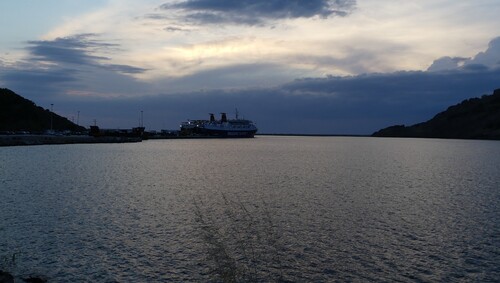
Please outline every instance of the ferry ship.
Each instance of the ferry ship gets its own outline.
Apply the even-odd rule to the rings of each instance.
[[[239,119],[237,110],[235,119],[228,119],[226,113],[221,113],[221,119],[216,121],[214,113],[209,113],[210,117],[209,120],[189,120],[180,124],[180,135],[183,136],[217,137],[230,138],[253,138],[258,129],[251,120]]]

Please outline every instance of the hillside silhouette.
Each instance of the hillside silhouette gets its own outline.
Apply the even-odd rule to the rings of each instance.
[[[52,120],[52,129],[56,131],[84,131],[85,128],[77,125],[67,119],[41,107],[37,106],[34,102],[24,98],[8,89],[0,88],[0,131],[18,131],[41,132],[46,131],[51,129],[51,118]]]
[[[500,89],[496,89],[492,95],[484,95],[480,98],[473,98],[465,100],[458,104],[450,107],[445,111],[438,114],[428,121],[410,126],[398,125],[393,126],[382,129],[372,134],[372,136],[381,137],[414,137],[437,138],[477,139],[500,139]]]

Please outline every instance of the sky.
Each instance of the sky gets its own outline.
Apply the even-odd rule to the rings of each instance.
[[[104,128],[129,128],[139,125],[141,112],[147,130],[178,129],[180,122],[190,119],[206,119],[209,113],[227,112],[231,118],[237,107],[241,116],[254,121],[262,133],[329,134],[370,134],[378,129],[397,124],[409,125],[428,120],[442,110],[465,99],[491,93],[500,86],[500,0],[414,0],[88,0],[1,0],[0,8],[0,88],[7,88],[47,109],[53,104],[54,112],[87,127],[95,123]]]

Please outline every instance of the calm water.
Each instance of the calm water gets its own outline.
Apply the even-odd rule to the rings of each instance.
[[[234,278],[240,281],[290,281],[294,282],[369,281],[431,282],[440,281],[499,281],[500,274],[500,142],[490,141],[324,137],[259,137],[246,140],[169,140],[125,144],[39,146],[0,148],[0,262],[19,276],[44,275],[51,282],[118,282],[219,281],[223,278]],[[9,265],[8,259],[15,252],[16,266]]]

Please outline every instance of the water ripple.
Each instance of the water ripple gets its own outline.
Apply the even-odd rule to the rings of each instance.
[[[262,282],[277,281],[303,282],[360,281],[380,282],[497,281],[500,276],[500,241],[499,188],[500,149],[499,142],[411,139],[260,137],[250,140],[180,140],[150,141],[139,144],[75,145],[0,148],[0,164],[7,164],[0,173],[0,257],[5,258],[15,252],[18,256],[13,272],[19,275],[43,274],[52,282],[143,282],[180,281],[184,282],[219,281],[223,278]]]

